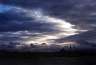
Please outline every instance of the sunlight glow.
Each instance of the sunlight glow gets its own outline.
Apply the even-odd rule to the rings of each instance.
[[[29,12],[31,13],[27,15],[30,16],[32,16],[35,20],[40,22],[43,23],[49,23],[53,24],[54,28],[55,28],[60,31],[59,32],[59,33],[53,35],[49,34],[51,35],[45,35],[45,36],[38,39],[36,41],[40,42],[51,43],[53,43],[51,42],[53,41],[49,42],[49,39],[57,39],[63,36],[66,36],[64,37],[77,34],[79,33],[77,33],[78,29],[76,29],[72,28],[76,25],[73,25],[70,23],[64,20],[58,18],[52,17],[49,15],[44,14],[42,10],[40,9],[41,10],[36,10]]]
[[[52,17],[49,15],[44,14],[43,10],[39,9],[30,10],[22,9],[23,8],[19,9],[21,8],[17,9],[26,13],[27,14],[24,16],[29,17],[35,18],[34,19],[36,22],[47,23],[53,24],[53,27],[57,29],[57,30],[60,32],[52,35],[53,34],[43,35],[41,37],[34,39],[36,40],[30,40],[26,42],[30,44],[32,42],[33,43],[34,42],[40,44],[44,42],[45,43],[49,43],[50,44],[54,42],[52,40],[50,41],[49,39],[58,39],[63,36],[65,37],[68,36],[78,34],[80,33],[77,33],[78,29],[75,29],[72,27],[76,26],[62,19],[57,18],[53,17]]]

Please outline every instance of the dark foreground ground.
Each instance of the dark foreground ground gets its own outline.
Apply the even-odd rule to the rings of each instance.
[[[33,52],[35,53],[25,52],[27,53],[23,52],[22,53],[16,52],[4,52],[4,51],[0,53],[0,65],[96,65],[96,54],[94,50],[94,52],[90,51],[84,52],[85,51],[79,52],[74,51],[76,52],[65,52],[51,53],[39,53]]]

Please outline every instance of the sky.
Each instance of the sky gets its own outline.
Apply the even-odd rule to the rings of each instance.
[[[3,0],[5,1],[1,1],[0,6],[0,40],[1,44],[12,42],[18,42],[26,44],[37,43],[39,44],[46,43],[49,45],[52,44],[62,44],[62,43],[66,44],[70,44],[68,41],[73,40],[71,41],[86,40],[84,41],[90,42],[96,44],[96,40],[95,42],[96,36],[95,38],[96,32],[96,21],[96,1],[94,0],[60,0],[56,0],[55,2],[52,0],[45,0],[47,1],[41,0],[7,0]],[[67,43],[65,42],[66,41],[67,41]]]

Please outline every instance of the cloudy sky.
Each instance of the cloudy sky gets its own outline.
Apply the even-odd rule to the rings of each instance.
[[[96,1],[94,0],[59,0],[1,0],[0,7],[0,42],[3,43],[14,42],[27,43],[25,44],[35,43],[42,44],[40,43],[54,44],[58,44],[65,43],[65,40],[75,40],[73,41],[80,40],[85,40],[89,42],[96,43],[95,39],[96,39],[95,35],[96,35],[96,15]]]

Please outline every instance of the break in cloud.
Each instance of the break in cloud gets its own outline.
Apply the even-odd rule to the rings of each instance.
[[[1,2],[5,4],[0,4],[0,41],[3,42],[17,41],[27,43],[27,44],[36,42],[37,43],[41,43],[45,42],[50,44],[51,43],[64,43],[64,40],[67,39],[78,40],[76,39],[92,40],[89,38],[93,38],[91,39],[95,38],[93,33],[91,33],[90,34],[92,34],[91,37],[89,36],[89,32],[92,32],[89,30],[95,31],[96,25],[96,8],[96,4],[95,0],[61,0],[55,0],[55,2],[51,0],[45,0],[47,1],[41,0],[27,0],[29,1],[21,0],[5,0]],[[85,32],[87,33],[82,33]]]

